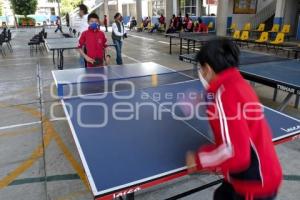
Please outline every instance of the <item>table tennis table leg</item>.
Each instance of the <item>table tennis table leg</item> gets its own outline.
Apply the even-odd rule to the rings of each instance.
[[[273,99],[274,103],[275,102],[277,98],[278,90],[276,87],[274,90]]]
[[[278,109],[279,111],[283,111],[287,106],[293,95],[293,93],[289,93],[286,97],[282,103],[279,107]]]
[[[189,55],[190,51],[190,40],[187,40],[187,52]]]
[[[63,54],[64,50],[60,50],[60,64],[59,69],[62,70],[63,70],[64,62],[64,55]]]
[[[196,50],[196,41],[193,41],[193,49],[194,47],[193,52],[197,51]]]
[[[55,64],[55,50],[51,51],[53,52],[53,64]]]
[[[170,41],[169,54],[172,54],[172,37],[170,35]]]
[[[300,101],[300,95],[296,95],[295,106],[296,109],[298,109]]]
[[[183,40],[184,39],[180,38],[180,55],[182,55],[182,50],[183,46],[182,42],[183,44]]]

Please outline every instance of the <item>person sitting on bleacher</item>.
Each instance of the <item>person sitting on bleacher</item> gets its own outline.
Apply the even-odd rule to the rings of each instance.
[[[94,67],[103,66],[104,64],[104,52],[107,48],[107,40],[105,34],[100,29],[100,21],[98,15],[94,13],[91,13],[88,17],[88,21],[89,25],[88,30],[84,31],[81,35],[81,36],[79,40],[78,50],[87,63],[87,67]],[[106,54],[105,53],[106,57],[105,58],[106,64],[110,64],[110,55]],[[83,49],[83,47],[85,47],[87,52],[85,53]]]
[[[171,20],[170,19],[170,24],[168,30],[167,29],[166,33],[175,33],[177,29],[178,20],[176,16],[175,15],[174,13],[173,16]]]
[[[132,17],[131,21],[130,22],[130,28],[129,26],[130,30],[131,30],[137,26],[137,22],[135,18],[136,17]]]
[[[150,23],[149,18],[150,17],[146,17],[144,21],[143,22],[143,26],[145,30],[147,28],[149,23]]]
[[[200,32],[207,33],[208,32],[208,28],[206,24],[202,22],[202,20],[199,16],[198,21],[194,29],[194,32]]]
[[[183,20],[183,29],[186,30],[187,28],[187,26],[190,20],[189,14],[186,14]]]
[[[165,28],[166,24],[164,15],[162,13],[159,19],[159,23],[160,27],[161,27]]]
[[[184,31],[187,32],[193,32],[193,25],[194,27],[193,22],[187,13],[186,16],[184,20],[184,28],[185,26]]]

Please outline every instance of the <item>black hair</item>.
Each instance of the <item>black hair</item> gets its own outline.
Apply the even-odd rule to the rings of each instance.
[[[98,19],[99,21],[99,17],[96,13],[92,13],[88,15],[88,21],[92,18]]]
[[[114,19],[119,18],[117,17],[121,16],[121,12],[120,14],[119,12],[115,14]]]
[[[188,18],[189,16],[189,14],[184,15]]]
[[[229,39],[221,38],[223,39],[218,39],[209,41],[208,43],[203,46],[197,56],[197,59],[200,64],[203,65],[206,63],[210,65],[210,66],[214,71],[217,74],[229,68],[234,67],[238,67],[240,51],[237,45],[230,40]]]
[[[86,14],[88,13],[88,9],[86,5],[82,4],[81,4],[78,6],[80,11],[81,9],[85,15]]]
[[[174,13],[173,15],[172,15],[174,19],[176,16]]]

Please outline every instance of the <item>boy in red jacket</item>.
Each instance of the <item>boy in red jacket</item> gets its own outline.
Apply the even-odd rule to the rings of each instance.
[[[99,29],[100,25],[99,16],[93,13],[88,15],[88,20],[89,26],[88,30],[84,31],[81,35],[80,39],[79,40],[78,50],[80,54],[84,57],[86,62],[87,62],[87,67],[96,67],[103,66],[105,60],[107,65],[109,64],[110,60],[110,55],[108,55],[106,51],[108,46],[107,45],[107,40],[105,34]],[[86,49],[86,53],[84,52],[83,47],[87,48]],[[104,59],[104,55],[106,55],[105,57]]]
[[[273,200],[276,196],[282,180],[282,170],[272,142],[272,133],[264,117],[261,105],[254,91],[251,87],[243,78],[237,69],[239,61],[239,49],[232,41],[225,39],[218,39],[220,40],[211,41],[202,48],[197,57],[198,60],[201,65],[198,72],[201,81],[206,89],[209,96],[214,98],[210,99],[210,103],[207,107],[208,118],[214,134],[215,144],[200,148],[197,153],[189,152],[186,159],[188,169],[190,173],[203,170],[213,171],[222,173],[224,177],[224,181],[220,187],[214,192],[214,200]]]

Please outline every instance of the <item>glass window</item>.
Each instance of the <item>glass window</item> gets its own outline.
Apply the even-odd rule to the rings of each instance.
[[[196,4],[196,0],[179,0],[179,9],[182,15],[189,14],[191,16],[196,16],[196,11],[197,9]]]
[[[165,9],[164,0],[152,0],[152,16],[158,16],[162,14],[165,15]]]

